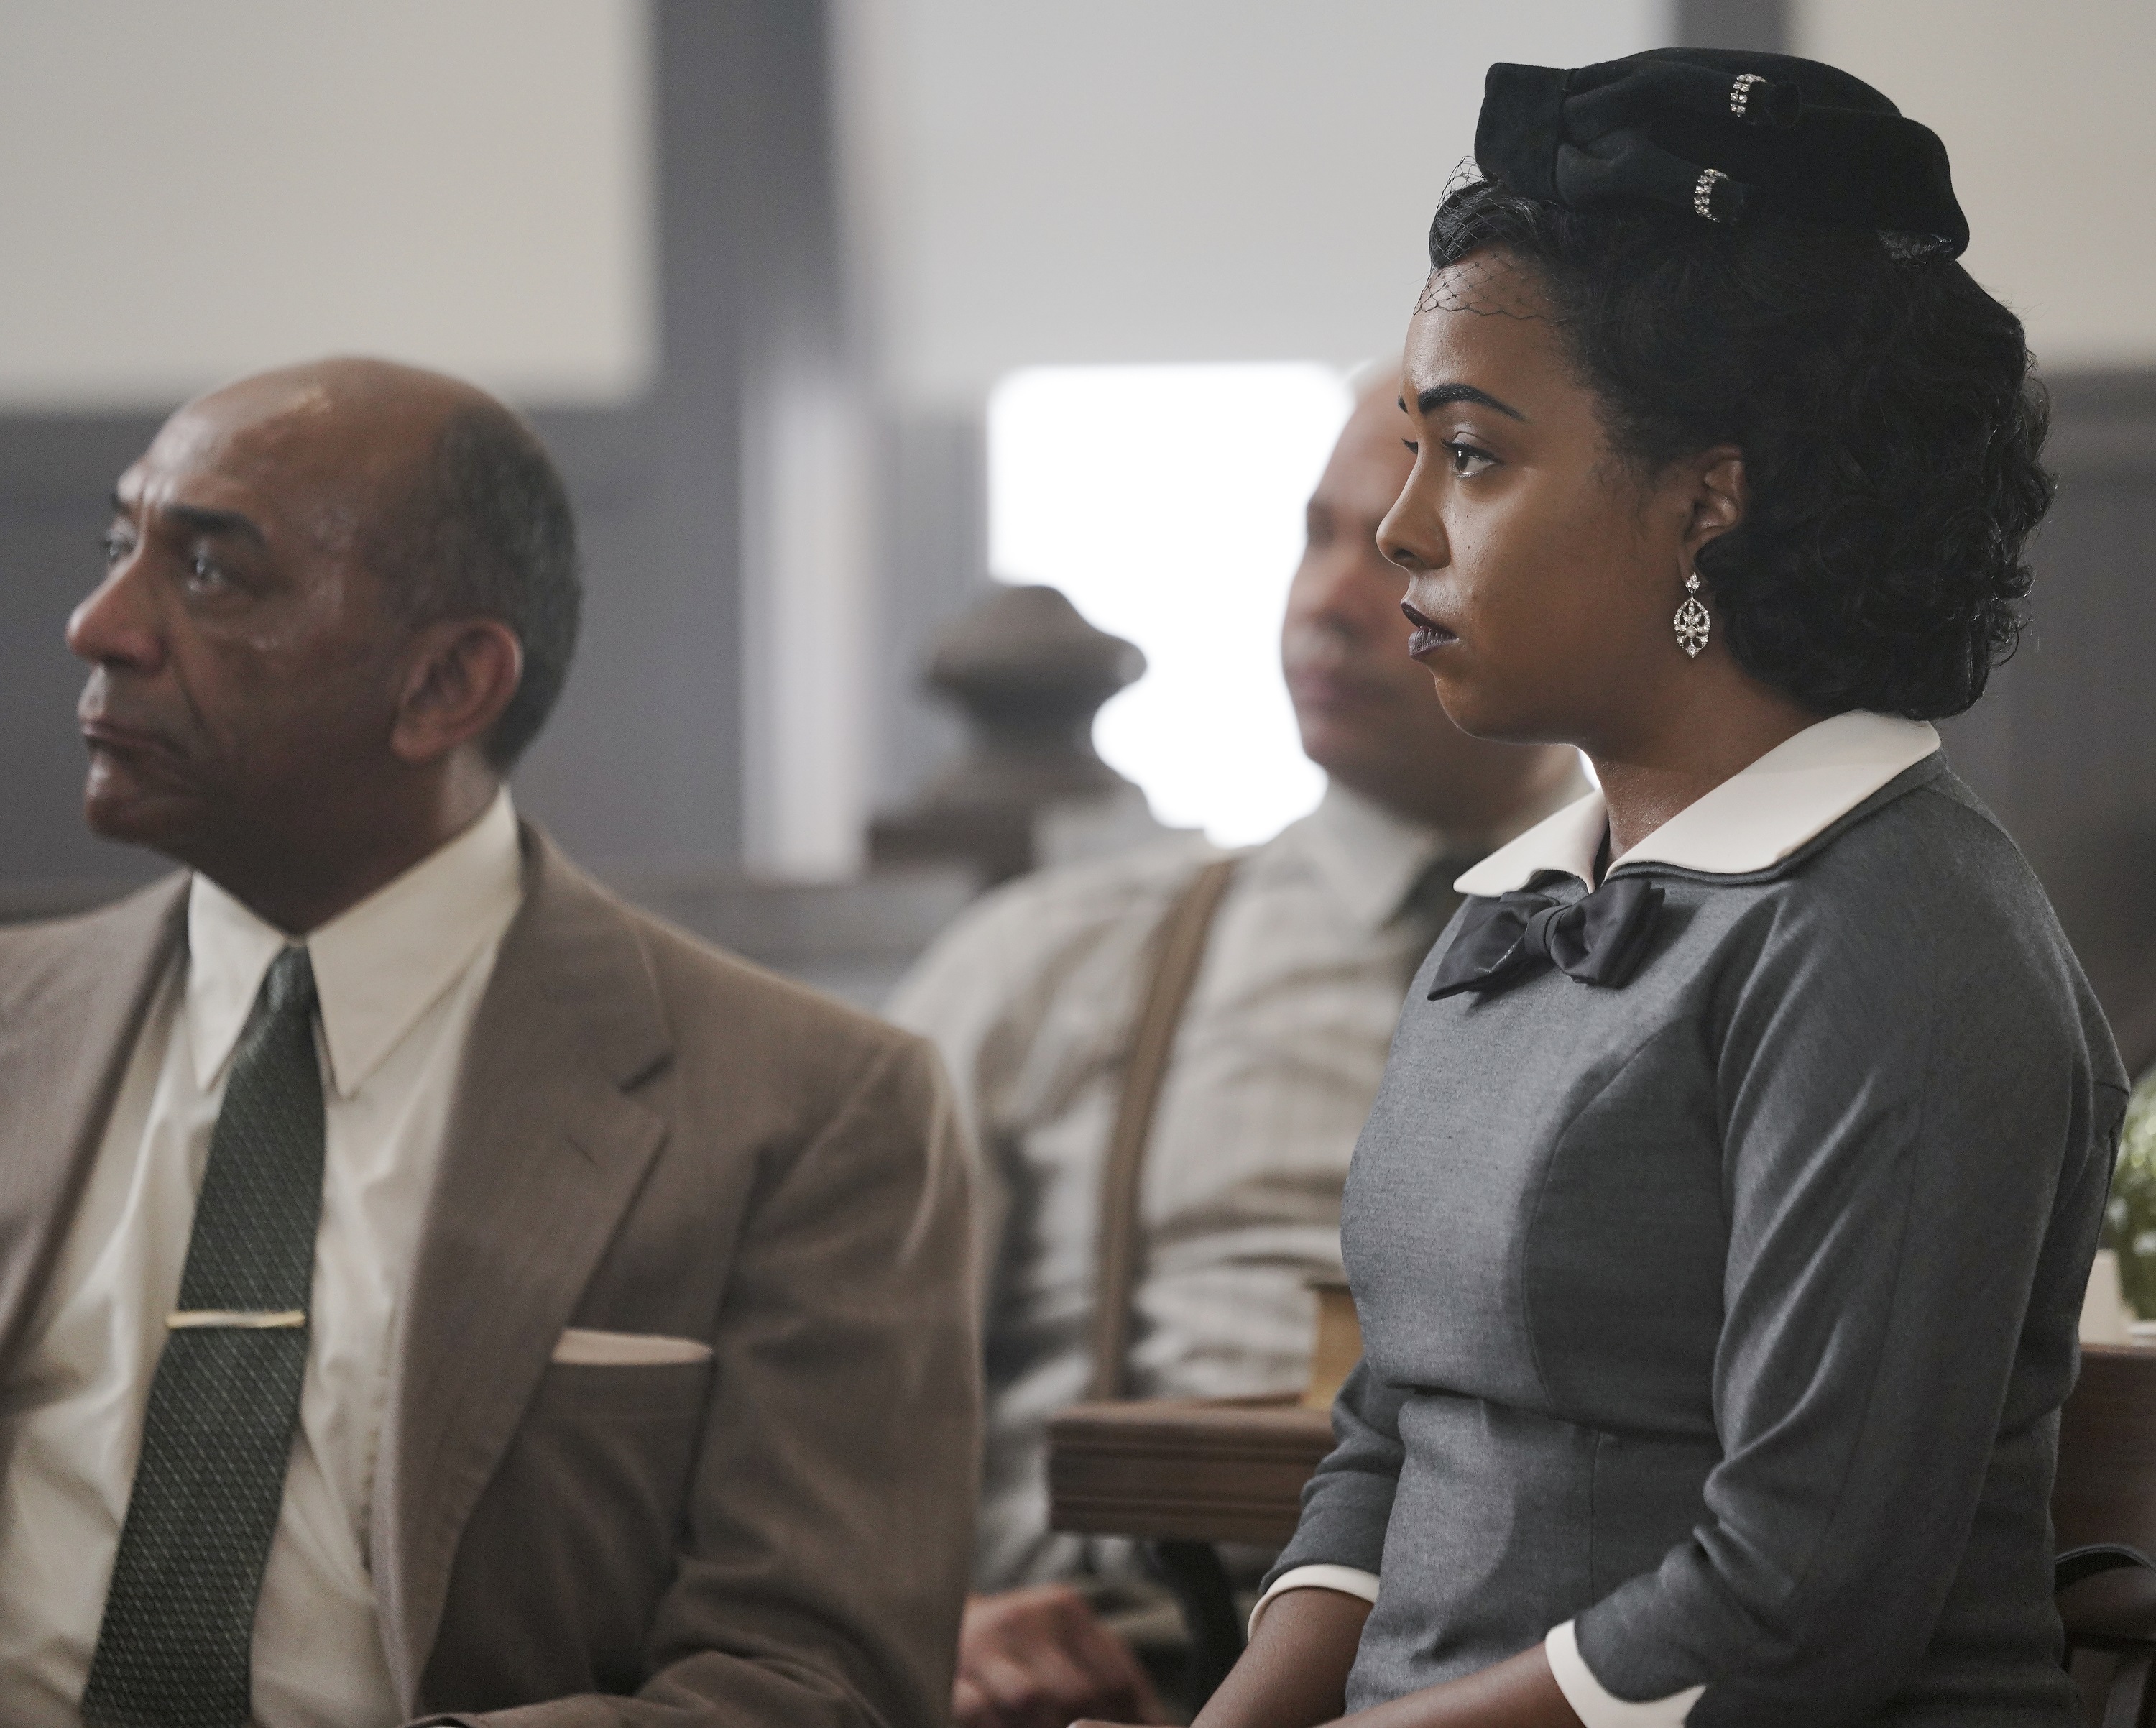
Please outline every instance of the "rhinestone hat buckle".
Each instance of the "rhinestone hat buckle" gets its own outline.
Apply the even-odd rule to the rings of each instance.
[[[1714,188],[1729,177],[1720,169],[1708,168],[1702,172],[1693,189],[1692,206],[1697,214],[1707,220],[1719,222],[1724,219],[1714,214],[1712,206]]]
[[[1754,87],[1766,81],[1762,75],[1747,73],[1736,76],[1729,93],[1729,110],[1732,116],[1741,119],[1746,116],[1749,100]]]

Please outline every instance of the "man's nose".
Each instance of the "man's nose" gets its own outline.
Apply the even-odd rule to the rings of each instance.
[[[1306,565],[1299,580],[1291,590],[1291,609],[1305,619],[1337,627],[1353,621],[1359,609],[1357,603],[1369,582],[1372,566],[1367,554],[1358,558],[1340,548],[1327,556],[1312,557]]]
[[[154,671],[162,660],[163,646],[153,610],[145,591],[148,579],[139,554],[131,554],[111,565],[104,580],[74,609],[66,625],[65,640],[72,653],[95,664],[124,666],[136,671]]]

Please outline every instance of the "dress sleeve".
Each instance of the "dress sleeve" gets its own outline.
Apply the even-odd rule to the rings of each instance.
[[[1604,1688],[1579,1656],[1573,1622],[1566,1622],[1550,1630],[1543,1646],[1553,1677],[1584,1728],[1688,1728],[1687,1718],[1706,1689],[1697,1685],[1666,1698],[1638,1702],[1617,1699]]]
[[[1267,1590],[1297,1567],[1326,1566],[1378,1575],[1404,1453],[1397,1422],[1404,1395],[1383,1383],[1359,1360],[1337,1396],[1332,1413],[1336,1443],[1303,1489],[1300,1521],[1294,1536],[1264,1581]]]
[[[1267,1585],[1252,1608],[1246,1623],[1247,1636],[1254,1638],[1261,1619],[1272,1601],[1282,1594],[1301,1589],[1324,1589],[1354,1597],[1374,1606],[1378,1599],[1380,1580],[1375,1573],[1335,1565],[1312,1565],[1296,1567],[1275,1578]]]
[[[2072,1383],[2077,1307],[2097,1230],[2123,1098],[2098,1077],[2056,931],[1979,925],[1917,887],[1876,881],[1766,938],[1758,960],[1717,1005],[1717,1098],[1729,1242],[1712,1396],[1722,1451],[1693,1538],[1577,1617],[1573,1633],[1588,1668],[1619,1699],[1654,1700],[1704,1684],[1691,1727],[1869,1720],[1922,1659],[1958,1574],[1985,1571],[1984,1587],[2009,1602],[2049,1601],[2049,1498],[2057,1408]]]

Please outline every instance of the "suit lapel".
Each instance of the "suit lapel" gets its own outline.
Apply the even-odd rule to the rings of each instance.
[[[505,938],[465,1052],[457,1098],[395,1350],[372,1510],[373,1575],[389,1668],[408,1709],[417,1710],[418,1686],[437,1633],[456,1547],[465,1525],[547,1369],[554,1346],[665,1133],[662,1118],[625,1092],[670,1053],[670,1036],[641,944],[622,910],[527,829],[526,903]]]
[[[158,884],[74,925],[12,933],[0,982],[0,1375],[5,1375],[21,1350],[102,1138],[105,1123],[159,980],[184,943],[187,878],[183,875]]]

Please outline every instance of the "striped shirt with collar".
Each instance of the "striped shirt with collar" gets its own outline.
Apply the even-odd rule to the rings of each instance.
[[[1349,1156],[1382,1074],[1394,1025],[1413,970],[1459,901],[1448,885],[1458,868],[1578,793],[1574,784],[1494,836],[1451,836],[1409,822],[1335,782],[1314,811],[1245,856],[1219,914],[1182,1024],[1150,1144],[1140,1207],[1143,1261],[1135,1297],[1131,1388],[1135,1396],[1253,1395],[1298,1390],[1306,1377],[1314,1316],[1306,1278],[1339,1273],[1338,1209]],[[937,942],[891,1000],[891,1017],[935,1041],[950,1067],[981,1160],[990,1414],[975,1583],[985,1590],[1073,1576],[1091,1567],[1086,1543],[1046,1530],[1045,1427],[1050,1415],[1084,1396],[1101,1168],[1154,933],[1177,896],[1219,851],[1193,836],[1019,881],[988,897]]]

